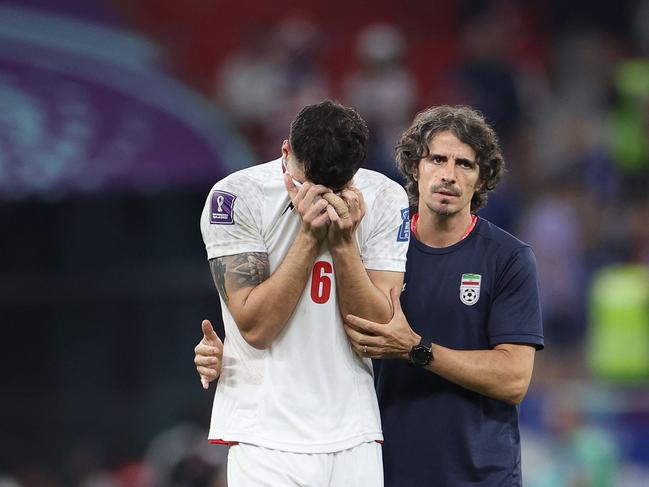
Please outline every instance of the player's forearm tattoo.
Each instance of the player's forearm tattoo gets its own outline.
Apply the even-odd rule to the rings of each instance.
[[[214,282],[219,293],[225,302],[228,303],[228,290],[231,292],[242,288],[251,287],[255,287],[265,280],[270,276],[270,267],[267,253],[254,252],[256,253],[246,253],[216,258],[209,261]]]
[[[228,299],[227,293],[225,287],[225,275],[226,267],[222,260],[225,258],[215,258],[209,260],[209,263],[213,279],[218,292],[222,296],[223,301],[227,303]]]

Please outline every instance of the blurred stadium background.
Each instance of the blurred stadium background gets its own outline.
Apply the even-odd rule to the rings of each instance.
[[[503,138],[509,174],[482,214],[534,245],[542,284],[547,349],[538,354],[531,392],[520,407],[525,485],[530,487],[649,486],[649,1],[589,0],[397,1],[327,0],[232,1],[228,0],[0,0],[0,320],[3,335],[0,357],[0,487],[150,487],[155,486],[222,487],[225,450],[204,442],[212,395],[202,390],[191,361],[204,316],[218,323],[220,312],[204,255],[198,222],[204,199],[213,183],[228,172],[276,157],[290,121],[301,106],[328,97],[356,106],[371,126],[372,146],[367,166],[397,178],[392,165],[392,145],[417,110],[433,104],[467,103],[483,111]]]

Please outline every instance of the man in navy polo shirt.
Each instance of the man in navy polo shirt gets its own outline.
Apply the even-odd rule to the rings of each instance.
[[[504,163],[497,137],[481,115],[469,108],[441,106],[421,112],[402,136],[397,147],[397,164],[405,178],[413,214],[404,288],[400,303],[398,289],[391,292],[395,314],[387,326],[347,315],[345,327],[356,354],[375,360],[376,383],[385,441],[383,450],[386,487],[449,486],[521,486],[520,445],[517,406],[525,395],[530,382],[535,352],[544,346],[535,260],[530,247],[491,223],[474,215],[500,180]]]

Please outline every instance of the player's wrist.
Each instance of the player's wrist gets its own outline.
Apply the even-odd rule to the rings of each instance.
[[[325,232],[321,235],[311,229],[305,228],[303,227],[301,231],[297,235],[295,241],[297,244],[305,247],[312,250],[319,250],[321,244],[324,240],[326,236]]]
[[[359,251],[354,238],[340,238],[333,240],[329,238],[330,247],[330,251],[333,257],[339,256],[360,255]]]

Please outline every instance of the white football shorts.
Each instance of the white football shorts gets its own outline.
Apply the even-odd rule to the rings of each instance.
[[[349,449],[331,453],[306,454],[274,450],[247,444],[237,444],[229,448],[227,470],[228,487],[383,487],[383,472],[381,446],[378,442],[367,442]]]

